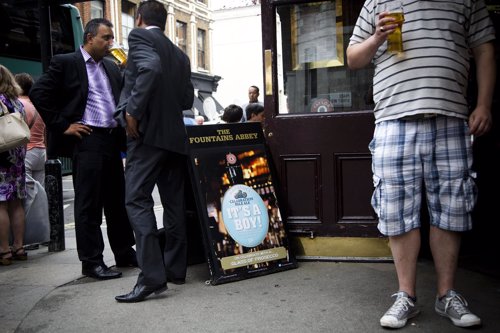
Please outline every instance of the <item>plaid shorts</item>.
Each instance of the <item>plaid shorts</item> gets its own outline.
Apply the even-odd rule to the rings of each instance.
[[[369,146],[372,156],[372,165],[374,185],[375,189],[372,198],[372,205],[379,218],[378,228],[382,234],[389,236],[400,235],[420,226],[420,211],[424,184],[430,218],[430,224],[444,230],[457,231],[464,231],[472,229],[471,214],[477,195],[477,189],[474,181],[475,173],[471,170],[472,160],[471,140],[466,120],[444,116],[438,116],[433,118],[408,120],[402,119],[379,122],[376,126],[374,136]]]

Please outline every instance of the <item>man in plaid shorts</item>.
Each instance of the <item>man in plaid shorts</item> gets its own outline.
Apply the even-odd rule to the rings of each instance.
[[[370,144],[375,190],[371,202],[379,217],[379,231],[389,237],[400,289],[394,294],[395,302],[379,321],[383,327],[400,328],[420,312],[416,306],[416,267],[420,244],[420,208],[424,189],[430,217],[430,245],[437,275],[437,294],[434,311],[451,320],[454,325],[465,327],[480,325],[481,319],[471,312],[464,297],[454,290],[454,281],[462,232],[472,229],[471,214],[476,199],[475,174],[472,170],[472,138],[486,133],[491,127],[491,105],[495,81],[494,30],[483,0],[461,0],[452,2],[432,1],[403,1],[405,19],[402,35],[404,52],[392,55],[387,49],[387,37],[397,26],[384,9],[389,0],[366,0],[354,29],[347,52],[348,65],[352,69],[362,68],[371,62],[375,65],[373,83],[376,126],[373,140]],[[470,59],[472,54],[477,68],[478,98],[476,107],[470,114],[466,98]]]

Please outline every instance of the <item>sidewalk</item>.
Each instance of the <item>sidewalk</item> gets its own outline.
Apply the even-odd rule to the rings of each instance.
[[[252,279],[216,286],[208,285],[209,273],[206,264],[189,266],[186,285],[169,285],[169,290],[142,303],[118,304],[113,296],[131,291],[137,277],[138,269],[124,269],[122,279],[99,281],[82,276],[75,245],[74,230],[67,230],[66,235],[66,251],[49,253],[46,246],[29,252],[29,260],[0,268],[0,332],[235,332],[385,332],[379,325],[379,318],[391,303],[390,295],[396,285],[394,265],[386,263],[299,262],[299,268]],[[466,270],[459,270],[457,288],[466,295],[472,308],[484,321],[480,332],[500,332],[500,280]],[[435,314],[433,309],[435,276],[430,261],[419,262],[418,298],[422,313],[408,324],[404,331],[415,332],[459,332],[465,330],[453,326],[448,320]],[[109,266],[114,264],[107,245],[105,256]]]

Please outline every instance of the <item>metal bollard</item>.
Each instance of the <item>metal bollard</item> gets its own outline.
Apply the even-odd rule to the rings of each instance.
[[[64,216],[63,204],[62,171],[62,165],[59,159],[51,159],[46,161],[45,166],[45,189],[47,194],[49,209],[50,235],[49,252],[56,252],[65,250]]]

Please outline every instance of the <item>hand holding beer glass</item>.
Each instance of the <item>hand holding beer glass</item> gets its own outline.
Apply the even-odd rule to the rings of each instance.
[[[384,17],[389,17],[395,20],[387,22],[383,26],[397,25],[396,26],[393,31],[388,34],[387,39],[387,48],[388,52],[393,53],[399,54],[403,52],[402,27],[404,20],[404,16],[403,5],[402,1],[398,0],[393,0],[383,4],[383,11],[389,13]]]
[[[126,65],[127,60],[127,56],[123,48],[122,47],[113,45],[110,49],[110,52],[113,57],[118,61],[120,66],[122,66]]]

